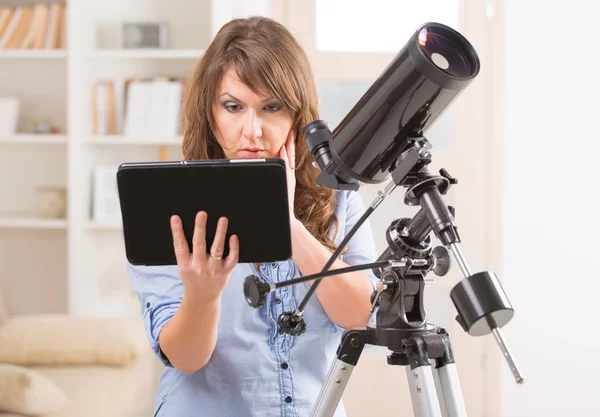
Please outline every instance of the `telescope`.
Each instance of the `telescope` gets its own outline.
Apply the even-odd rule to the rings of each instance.
[[[445,407],[447,416],[467,416],[447,330],[428,322],[423,297],[428,273],[444,276],[449,271],[452,254],[464,278],[451,289],[450,296],[457,313],[456,319],[464,331],[473,336],[493,335],[518,384],[524,381],[500,330],[513,318],[514,311],[496,275],[492,271],[472,272],[460,248],[461,241],[453,207],[446,205],[442,197],[458,181],[442,168],[438,175],[430,172],[428,166],[432,159],[432,145],[424,135],[473,81],[480,71],[480,61],[476,51],[466,38],[457,31],[441,23],[430,22],[419,26],[395,57],[332,132],[324,120],[316,120],[303,127],[302,133],[320,171],[316,181],[318,185],[338,190],[358,190],[360,185],[389,182],[342,241],[320,273],[276,283],[262,283],[257,276],[248,276],[243,285],[248,305],[257,308],[264,304],[266,294],[282,287],[315,280],[296,311],[283,313],[278,317],[279,330],[298,337],[307,329],[302,312],[322,280],[330,276],[347,272],[371,269],[379,280],[371,298],[371,313],[375,312],[375,324],[362,329],[351,329],[344,332],[334,361],[312,412],[313,417],[333,416],[345,387],[365,345],[383,346],[389,348],[388,364],[405,366],[416,416],[441,417],[441,406]],[[388,247],[373,263],[332,270],[330,268],[362,224],[397,187],[405,187],[404,204],[419,208],[413,218],[399,218],[392,221],[386,232]],[[435,360],[443,397],[443,405],[438,402],[430,360]],[[433,247],[431,233],[439,239],[443,246]]]

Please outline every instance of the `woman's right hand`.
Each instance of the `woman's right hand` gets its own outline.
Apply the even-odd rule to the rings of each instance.
[[[203,301],[212,302],[219,298],[228,281],[231,272],[238,262],[239,256],[239,242],[236,235],[232,235],[229,240],[229,254],[225,259],[221,259],[223,254],[228,222],[227,218],[223,217],[219,219],[214,240],[209,255],[206,250],[206,235],[207,213],[201,210],[196,216],[192,241],[194,250],[190,253],[187,240],[184,234],[181,218],[175,214],[171,218],[171,228],[173,236],[174,248],[180,275],[184,285],[184,292],[193,292],[195,296]]]

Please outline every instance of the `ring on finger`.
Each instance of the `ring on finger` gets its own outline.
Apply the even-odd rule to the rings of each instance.
[[[222,259],[223,251],[221,248],[217,248],[213,250],[211,250],[210,255],[213,259],[219,260]],[[213,252],[218,253],[218,256],[217,254],[213,254]]]

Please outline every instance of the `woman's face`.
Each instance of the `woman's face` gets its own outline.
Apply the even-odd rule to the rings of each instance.
[[[278,157],[279,151],[284,144],[292,127],[293,119],[288,110],[275,98],[269,95],[258,95],[238,79],[234,69],[229,69],[224,75],[218,90],[217,99],[213,112],[216,123],[216,130],[215,134],[225,153],[225,157],[229,159],[240,158],[265,158]]]

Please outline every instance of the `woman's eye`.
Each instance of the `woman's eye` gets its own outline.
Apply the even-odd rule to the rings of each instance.
[[[281,104],[277,103],[273,103],[266,106],[266,110],[270,112],[276,112],[280,110],[281,110],[282,107]]]
[[[241,108],[239,105],[232,103],[225,103],[224,106],[225,107],[227,111],[232,112],[232,113],[237,112],[241,110]]]

